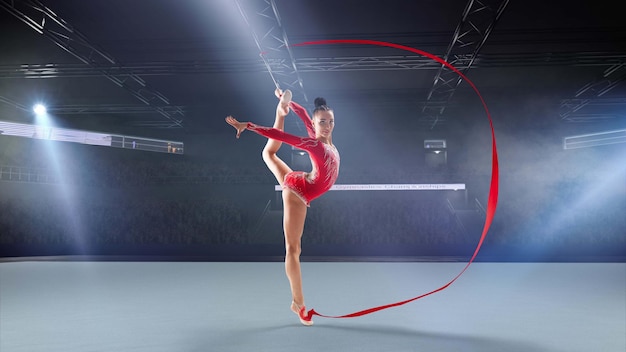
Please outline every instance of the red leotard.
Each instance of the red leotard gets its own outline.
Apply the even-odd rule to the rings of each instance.
[[[304,203],[308,206],[313,199],[317,198],[330,189],[337,179],[340,161],[340,159],[337,149],[332,145],[323,143],[315,138],[315,134],[312,122],[308,114],[304,108],[295,102],[290,102],[290,106],[305,124],[309,137],[301,137],[286,133],[278,129],[260,126],[248,122],[247,129],[269,138],[281,141],[305,151],[309,154],[313,167],[312,171],[308,173],[301,171],[292,171],[285,176],[283,184],[283,189],[289,189],[302,199]]]

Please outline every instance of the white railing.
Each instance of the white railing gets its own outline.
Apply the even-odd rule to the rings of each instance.
[[[0,180],[3,181],[19,182],[40,183],[58,183],[58,179],[46,169],[5,165],[0,165]]]

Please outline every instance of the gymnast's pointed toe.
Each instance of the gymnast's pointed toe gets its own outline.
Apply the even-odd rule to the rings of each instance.
[[[292,300],[291,310],[296,314],[297,314],[301,323],[302,324],[306,326],[312,326],[314,323],[310,317],[309,319],[306,315],[306,308],[303,304],[302,307],[293,301]]]

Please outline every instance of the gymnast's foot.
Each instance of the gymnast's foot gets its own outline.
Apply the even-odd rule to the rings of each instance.
[[[294,313],[298,315],[299,318],[301,323],[306,326],[310,326],[314,324],[312,320],[306,316],[306,308],[303,304],[302,306],[298,304],[294,301],[292,301],[291,305],[291,309]]]
[[[282,114],[280,115],[286,116],[289,112],[289,103],[291,102],[292,96],[292,92],[289,90],[285,90],[284,92],[278,88],[275,90],[275,94],[280,100],[277,109]]]

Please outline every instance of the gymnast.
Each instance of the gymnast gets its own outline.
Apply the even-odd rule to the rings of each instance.
[[[262,153],[263,160],[282,187],[282,193],[284,213],[283,222],[286,252],[285,261],[285,270],[290,284],[292,296],[291,310],[298,315],[301,323],[308,326],[313,325],[311,318],[307,318],[303,291],[300,264],[301,242],[307,210],[312,200],[320,196],[330,189],[337,179],[340,161],[338,152],[332,141],[332,134],[334,127],[334,114],[332,109],[327,106],[324,98],[316,98],[312,120],[304,108],[291,100],[293,94],[288,90],[283,91],[277,88],[274,94],[280,99],[276,109],[276,116],[273,128],[260,126],[250,122],[240,122],[230,115],[225,121],[236,129],[238,138],[247,129],[268,138]],[[276,154],[283,142],[307,152],[311,160],[312,168],[311,172],[294,171],[282,160]],[[291,109],[300,117],[307,129],[308,137],[300,137],[284,132],[284,120]]]

